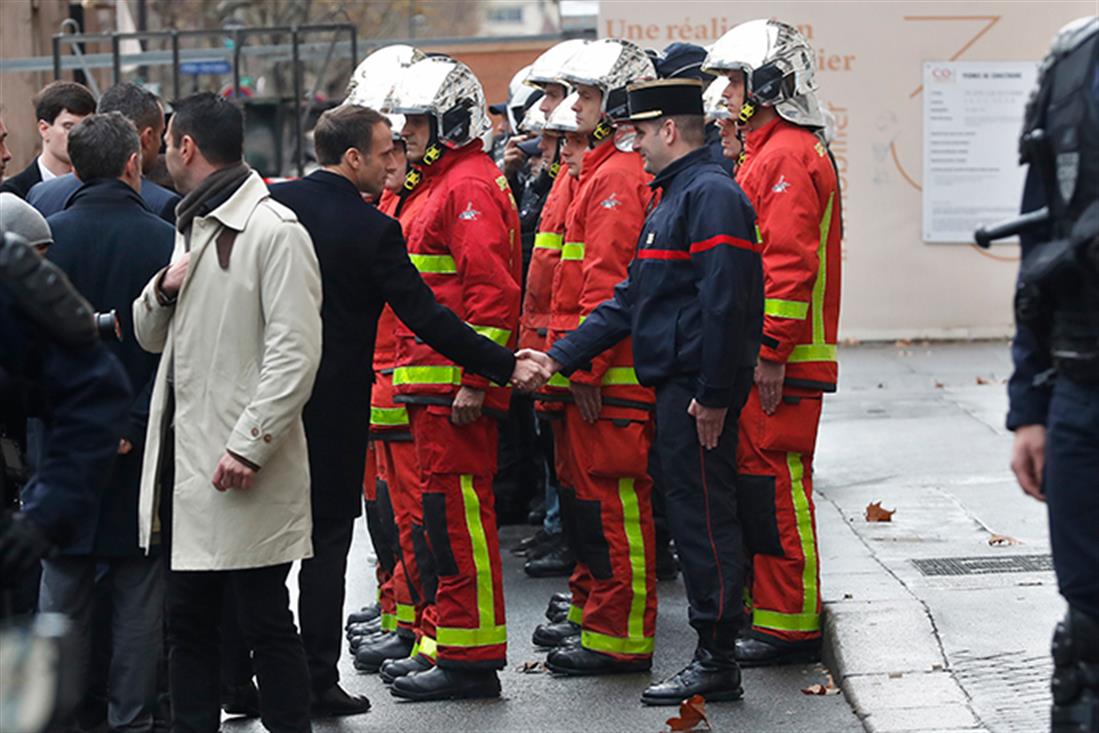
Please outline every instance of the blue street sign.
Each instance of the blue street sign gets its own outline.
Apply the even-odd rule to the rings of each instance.
[[[210,75],[227,74],[231,73],[231,65],[229,61],[222,59],[210,60],[188,62],[184,62],[180,64],[180,73],[184,75]]]

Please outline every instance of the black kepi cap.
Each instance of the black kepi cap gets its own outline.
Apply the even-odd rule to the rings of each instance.
[[[702,98],[703,86],[699,79],[670,78],[638,82],[629,86],[627,90],[629,116],[618,120],[624,122],[656,119],[663,116],[680,115],[704,116],[704,111]]]

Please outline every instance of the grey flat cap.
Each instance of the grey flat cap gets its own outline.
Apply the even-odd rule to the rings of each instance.
[[[0,230],[13,232],[23,237],[31,246],[39,246],[48,245],[53,243],[51,230],[46,220],[35,208],[13,193],[5,192],[0,194]]]

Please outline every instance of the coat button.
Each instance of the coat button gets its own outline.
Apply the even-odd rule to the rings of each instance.
[[[253,428],[252,427],[251,432],[252,437],[257,437],[259,436],[259,432],[258,428]]]
[[[263,437],[263,441],[266,443],[271,443],[273,439],[272,435],[266,433]]]

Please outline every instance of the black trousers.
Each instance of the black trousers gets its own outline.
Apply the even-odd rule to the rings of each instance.
[[[699,635],[700,644],[720,656],[730,656],[743,616],[741,610],[746,561],[736,495],[736,455],[739,413],[751,388],[752,372],[747,368],[738,373],[733,404],[729,409],[718,446],[712,450],[704,450],[698,440],[695,420],[686,412],[695,393],[695,378],[672,379],[656,388],[656,443],[659,453],[660,481],[664,489],[668,527],[675,542],[689,603],[689,622]]]
[[[161,493],[160,513],[164,562],[166,566],[166,609],[172,720],[171,733],[217,733],[220,727],[221,628],[226,596],[232,596],[244,645],[251,650],[259,688],[262,724],[273,733],[307,733],[312,730],[309,715],[309,675],[304,649],[291,612],[287,585],[290,563],[252,569],[217,571],[171,571],[172,490]],[[162,456],[162,487],[173,487],[174,454],[167,449]],[[174,435],[168,430],[165,445],[174,445]]]
[[[345,579],[348,555],[352,541],[354,518],[334,518],[314,516],[312,537],[314,556],[302,562],[298,577],[299,590],[298,613],[313,693],[322,693],[338,683],[339,677],[337,666],[343,643],[343,610],[345,595]]]

